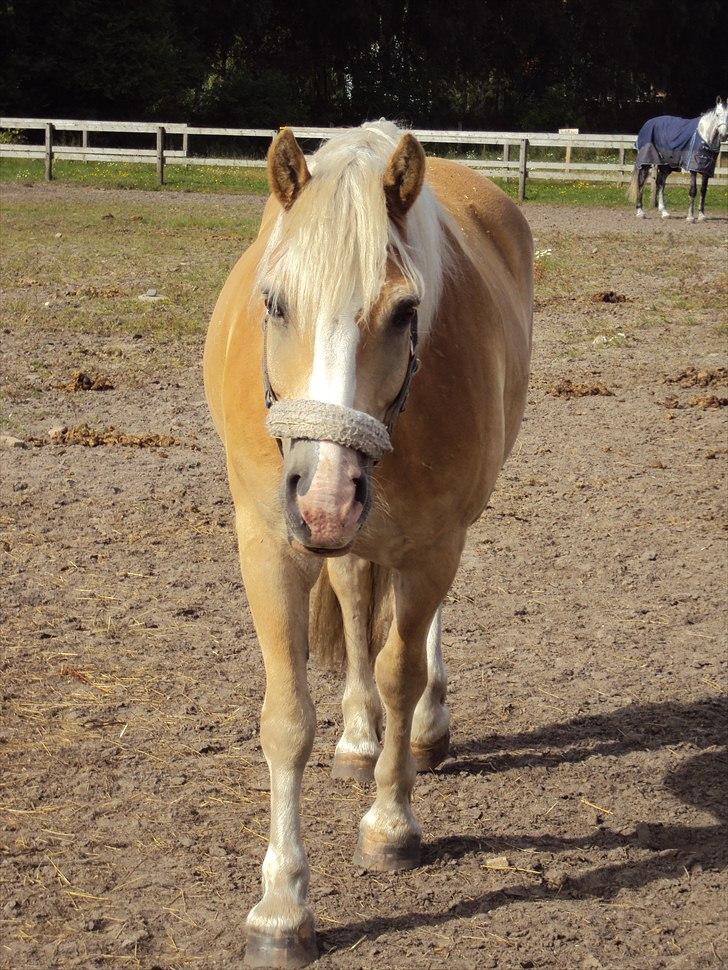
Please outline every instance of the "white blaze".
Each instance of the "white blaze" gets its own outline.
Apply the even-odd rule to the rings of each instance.
[[[318,319],[316,326],[314,344],[313,366],[309,382],[309,399],[352,407],[356,388],[356,359],[359,336],[359,329],[356,323],[354,312],[348,312],[335,321]]]

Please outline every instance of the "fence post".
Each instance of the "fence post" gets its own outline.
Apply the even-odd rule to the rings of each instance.
[[[48,122],[45,126],[45,181],[52,181],[53,147],[54,124]]]
[[[187,165],[188,151],[188,142],[189,134],[188,136],[187,126],[185,125],[182,136],[182,149],[184,157],[184,164]]]
[[[621,147],[619,150],[619,165],[621,169],[624,166],[625,162],[625,148]]]
[[[529,139],[521,139],[520,143],[519,166],[518,201],[521,202],[525,201],[526,195],[527,167],[529,143]]]
[[[88,148],[88,143],[89,133],[88,128],[84,127],[82,130],[82,148],[84,149]]]
[[[572,152],[572,145],[570,141],[565,145],[565,166],[564,170],[568,173],[571,164]],[[558,132],[561,135],[579,135],[579,128],[559,128]]]
[[[510,144],[506,141],[504,143],[502,156],[504,164],[505,169],[505,173],[504,178],[507,182],[509,173],[508,167],[510,151]]]
[[[158,126],[156,138],[157,159],[156,163],[157,169],[157,177],[160,185],[164,185],[164,167],[165,163],[164,154],[165,130],[164,126]]]

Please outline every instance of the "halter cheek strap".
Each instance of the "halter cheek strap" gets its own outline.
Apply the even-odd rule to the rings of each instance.
[[[262,371],[265,405],[268,410],[266,425],[268,431],[277,440],[280,451],[282,438],[330,441],[361,452],[376,462],[392,450],[391,435],[397,417],[404,410],[412,379],[420,366],[416,354],[418,338],[416,313],[410,327],[410,349],[407,370],[400,390],[385,414],[385,421],[381,422],[368,413],[341,405],[306,399],[294,399],[279,401],[271,385],[267,367],[267,329],[268,317],[266,313],[263,323],[263,344]]]

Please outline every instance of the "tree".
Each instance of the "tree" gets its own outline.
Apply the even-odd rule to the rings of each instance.
[[[370,0],[366,3],[325,0],[206,0],[127,0],[121,5],[92,0],[9,0],[0,6],[0,109],[9,114],[143,120],[184,120],[200,123],[272,127],[285,123],[343,124],[385,115],[426,127],[553,129],[564,124],[588,130],[635,130],[648,115],[667,112],[693,116],[728,90],[723,48],[728,26],[728,7],[719,0],[641,0],[513,0],[448,0]]]

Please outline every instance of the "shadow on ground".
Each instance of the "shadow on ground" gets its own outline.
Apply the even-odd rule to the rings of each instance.
[[[557,886],[528,883],[486,893],[460,902],[439,913],[410,912],[393,918],[379,917],[320,933],[322,952],[342,949],[365,934],[371,939],[393,930],[423,926],[438,926],[454,919],[469,918],[513,903],[546,900],[556,896],[578,900],[590,898],[609,899],[623,889],[635,890],[656,880],[684,876],[687,866],[700,866],[704,871],[728,869],[728,697],[703,699],[691,704],[668,703],[630,706],[606,715],[581,717],[565,722],[551,724],[539,730],[511,735],[494,735],[460,745],[441,770],[446,773],[490,773],[537,765],[551,767],[566,763],[576,763],[595,756],[615,756],[685,743],[704,749],[720,747],[688,758],[662,780],[664,788],[682,801],[714,816],[718,824],[695,827],[642,822],[627,834],[602,829],[578,839],[510,833],[505,841],[484,832],[483,838],[453,836],[436,840],[423,847],[423,865],[430,864],[447,852],[450,858],[518,849],[539,849],[556,853],[577,848],[609,849],[627,845],[655,853],[646,859],[602,866],[563,881]]]

